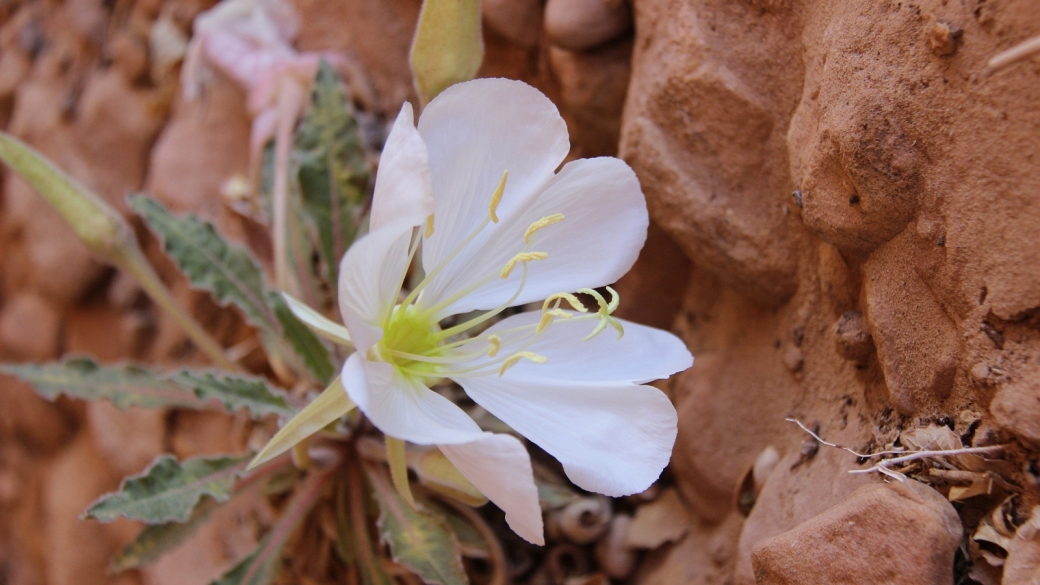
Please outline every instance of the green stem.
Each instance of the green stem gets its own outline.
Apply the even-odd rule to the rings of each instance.
[[[147,261],[139,248],[134,244],[130,249],[124,249],[112,262],[135,278],[153,300],[158,305],[170,315],[198,348],[212,360],[215,365],[231,371],[242,371],[242,367],[227,358],[221,345],[194,320],[186,309],[177,301],[168,288],[164,285],[151,265]]]

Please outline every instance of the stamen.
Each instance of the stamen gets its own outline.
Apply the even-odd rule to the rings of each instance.
[[[588,310],[574,294],[562,292],[560,293],[556,293],[550,296],[544,301],[542,311],[544,315],[549,309],[550,302],[561,300],[567,300],[574,309],[583,313],[587,312]],[[557,302],[557,307],[560,305]]]
[[[571,319],[571,314],[561,309],[554,308],[547,311],[543,311],[542,317],[535,331],[536,335],[540,333],[551,324],[555,317]]]
[[[564,220],[564,214],[557,213],[540,219],[532,223],[525,232],[524,237],[525,244],[531,244],[530,238],[538,231],[543,228],[560,222]]]
[[[508,169],[503,174],[499,184],[492,196],[489,206],[489,214],[492,222],[497,224],[499,220],[496,214],[497,209],[502,197],[508,175]]]
[[[497,335],[491,335],[487,340],[490,346],[490,347],[487,353],[488,357],[495,357],[499,351],[502,343],[501,338]]]
[[[624,336],[624,328],[619,321],[611,316],[614,311],[618,308],[620,301],[620,296],[615,290],[608,286],[606,289],[612,296],[612,300],[608,303],[603,296],[593,289],[579,289],[577,292],[588,294],[594,297],[599,305],[599,308],[596,315],[600,320],[592,332],[582,340],[587,341],[593,338],[605,329],[608,324],[614,328],[618,333],[618,341]]]
[[[544,252],[522,252],[517,254],[505,264],[500,274],[500,279],[506,279],[515,267],[517,263],[524,263],[526,266],[526,262],[534,260],[539,260],[547,258],[548,254]]]
[[[434,214],[430,214],[426,220],[426,225],[424,235],[425,238],[429,238],[433,235],[434,231]]]
[[[518,363],[522,359],[527,359],[535,363],[541,364],[546,363],[547,359],[545,356],[541,356],[532,352],[527,351],[523,351],[515,354],[506,359],[499,370],[499,376],[504,375],[505,371]]]

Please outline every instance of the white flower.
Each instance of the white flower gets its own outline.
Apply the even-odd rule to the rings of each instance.
[[[531,542],[543,543],[542,521],[528,453],[513,436],[483,432],[461,408],[429,388],[443,378],[456,381],[474,401],[559,460],[577,486],[614,497],[639,492],[655,481],[668,462],[676,434],[676,411],[664,393],[644,383],[688,368],[693,360],[683,343],[671,333],[612,318],[618,295],[605,299],[592,289],[613,283],[632,266],[644,242],[649,219],[636,176],[624,162],[614,158],[576,160],[555,171],[570,150],[566,127],[552,103],[534,88],[512,79],[480,79],[450,87],[428,105],[415,129],[409,104],[404,106],[390,134],[380,163],[371,216],[371,232],[353,245],[341,262],[339,290],[340,310],[357,351],[346,361],[340,378],[348,396],[385,435],[421,445],[436,445],[467,479],[503,510],[512,529]],[[420,243],[425,278],[402,300],[402,283]],[[481,332],[481,327],[509,307],[544,300],[543,310],[510,316]],[[597,297],[598,307],[585,307],[572,294],[578,290]],[[310,320],[333,337],[347,337],[340,326]],[[458,323],[442,330],[441,321],[458,314]]]

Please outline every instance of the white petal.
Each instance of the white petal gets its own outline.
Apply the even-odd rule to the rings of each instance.
[[[448,399],[432,391],[410,377],[401,376],[389,363],[368,361],[356,352],[349,357],[343,367],[342,379],[348,395],[377,428],[389,436],[420,445],[465,443],[480,439],[482,432],[473,420],[463,411]]]
[[[349,332],[345,327],[328,319],[323,315],[292,296],[283,292],[282,295],[294,316],[295,316],[317,334],[336,344],[353,346]]]
[[[481,440],[469,443],[438,446],[444,454],[466,478],[490,500],[506,513],[506,522],[514,532],[533,544],[544,545],[543,522],[529,454],[524,445],[515,437],[503,434],[484,433]]]
[[[518,432],[537,444],[561,462],[569,478],[581,488],[615,497],[643,491],[657,479],[669,460],[676,436],[677,414],[669,399],[656,388],[625,383],[584,383],[530,379],[501,378],[494,376],[457,379],[471,398]]]
[[[549,258],[530,262],[527,284],[513,305],[544,299],[555,292],[571,292],[579,288],[593,288],[613,283],[630,269],[645,241],[649,221],[644,197],[635,174],[623,161],[613,158],[579,159],[567,164],[542,190],[526,197],[521,208],[499,211],[501,222],[490,226],[447,266],[427,288],[424,304],[431,306],[490,274],[494,275],[490,282],[453,304],[442,315],[461,313],[476,309],[491,309],[508,300],[518,288],[523,270],[518,266],[506,280],[498,277],[503,266],[524,247],[524,235],[530,225],[541,218],[563,213],[564,221],[542,228],[533,235],[531,250],[546,252]]]
[[[487,334],[499,334],[502,341],[501,355],[505,355],[522,348],[546,357],[548,361],[542,365],[523,359],[503,375],[507,378],[530,378],[570,380],[580,382],[629,382],[640,383],[665,378],[690,367],[694,359],[681,339],[666,331],[619,319],[625,333],[620,340],[615,329],[608,327],[591,340],[583,341],[598,322],[594,319],[575,320],[583,314],[572,311],[572,319],[557,318],[528,345],[521,339],[531,332],[531,328],[509,333],[501,333],[511,329],[537,324],[542,316],[539,310],[511,316],[488,329]],[[596,310],[594,306],[589,308],[590,314]],[[489,359],[483,358],[473,363]]]
[[[351,246],[341,261],[338,291],[340,308],[345,324],[358,351],[364,352],[383,337],[382,325],[395,305],[407,269],[409,245],[413,226],[404,221],[398,221],[373,231],[359,239]]]
[[[414,126],[412,106],[405,102],[386,141],[379,163],[370,218],[370,227],[374,230],[397,220],[406,220],[413,225],[419,225],[425,222],[427,217],[434,212],[434,205],[426,145]]]
[[[428,149],[436,213],[435,232],[424,245],[423,262],[428,272],[444,258],[487,216],[490,200],[505,171],[510,172],[500,209],[504,211],[521,205],[522,201],[540,190],[552,175],[569,151],[569,139],[565,123],[551,101],[534,88],[522,82],[504,79],[478,79],[449,87],[426,106],[419,120],[418,129]]]

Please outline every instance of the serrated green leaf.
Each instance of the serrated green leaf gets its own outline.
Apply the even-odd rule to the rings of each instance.
[[[217,400],[229,411],[233,412],[245,407],[257,418],[272,414],[283,416],[292,416],[297,411],[288,404],[286,392],[272,386],[262,378],[231,374],[219,371],[191,370],[181,370],[171,375],[169,379],[180,386],[192,389],[197,397],[202,400]]]
[[[38,393],[51,400],[62,394],[74,398],[86,400],[108,400],[119,408],[176,406],[199,409],[208,407],[190,391],[164,379],[162,375],[135,364],[125,363],[110,365],[100,365],[90,357],[70,357],[61,362],[44,364],[0,364],[0,372],[15,376],[34,385]]]
[[[333,370],[327,351],[315,335],[296,321],[280,296],[271,291],[266,284],[261,266],[247,251],[229,243],[221,237],[210,223],[201,221],[190,215],[179,217],[172,214],[158,202],[144,195],[130,195],[127,202],[162,239],[165,250],[189,279],[193,287],[208,291],[224,306],[233,304],[242,311],[247,321],[261,331],[261,336],[268,351],[291,361],[303,360],[309,370],[324,382],[330,378]]]
[[[390,546],[393,559],[415,573],[428,584],[439,585],[467,585],[468,581],[461,560],[461,548],[455,535],[443,519],[430,512],[412,508],[397,492],[382,471],[366,467],[367,474],[373,487],[373,494],[380,508],[380,514],[377,524],[381,532],[381,540]]]
[[[84,517],[106,522],[122,517],[157,524],[171,521],[184,522],[188,521],[196,505],[203,496],[210,496],[218,502],[225,502],[230,496],[236,480],[251,456],[205,456],[193,458],[180,463],[172,455],[160,455],[142,474],[125,479],[119,490],[101,497],[86,510]]]
[[[281,517],[263,539],[257,549],[210,585],[267,585],[273,582],[281,565],[282,551],[286,542],[293,532],[302,522],[321,494],[324,487],[335,470],[333,469],[311,473],[304,480],[290,499]]]
[[[195,508],[187,522],[169,522],[162,524],[148,526],[138,534],[137,538],[117,555],[112,563],[111,570],[117,572],[139,567],[153,563],[166,553],[172,550],[193,536],[197,531],[209,518],[213,511],[220,507],[220,504],[211,498],[205,497]]]
[[[337,282],[339,260],[358,234],[362,211],[367,199],[370,176],[363,140],[349,100],[342,89],[339,77],[331,66],[323,60],[319,66],[311,98],[311,106],[301,123],[295,139],[293,158],[295,162],[302,213],[315,230],[327,281],[333,285]]]

